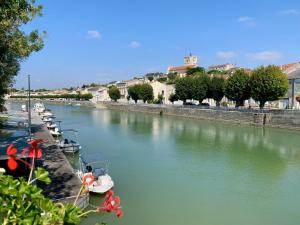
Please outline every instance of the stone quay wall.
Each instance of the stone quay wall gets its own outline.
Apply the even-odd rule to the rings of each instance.
[[[198,119],[218,121],[234,123],[239,124],[244,124],[260,126],[271,127],[283,128],[287,129],[300,130],[300,111],[290,110],[266,110],[262,111],[258,110],[246,110],[224,109],[204,108],[184,106],[173,106],[157,105],[135,104],[128,104],[109,102],[102,102],[95,105],[99,108],[106,108],[116,110],[150,113],[154,114],[163,115],[177,116]]]

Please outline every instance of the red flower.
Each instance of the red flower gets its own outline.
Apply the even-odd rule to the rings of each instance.
[[[117,217],[120,218],[123,216],[123,212],[121,208],[120,203],[121,201],[119,196],[114,197],[114,192],[111,190],[109,190],[106,194],[105,199],[102,206],[98,208],[99,211],[110,212],[115,212]]]
[[[10,170],[14,170],[16,169],[18,165],[16,161],[16,157],[15,154],[17,153],[17,149],[13,147],[12,143],[11,145],[8,146],[7,150],[7,154],[9,158],[8,159],[7,163],[8,167]]]
[[[32,157],[37,158],[38,158],[38,159],[42,157],[42,148],[41,150],[38,146],[39,143],[43,143],[48,141],[39,139],[37,140],[32,140],[27,143],[31,145],[29,148],[23,150],[22,153],[24,156],[27,153],[29,157],[34,158]]]
[[[117,217],[119,218],[123,217],[123,211],[120,209],[119,208],[116,212]]]

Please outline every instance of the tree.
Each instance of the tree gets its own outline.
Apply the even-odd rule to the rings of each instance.
[[[210,82],[209,89],[209,94],[208,96],[216,101],[216,106],[218,107],[220,106],[220,102],[224,96],[224,91],[225,79],[221,77],[214,76],[211,80]]]
[[[266,102],[269,101],[273,101],[277,100],[282,97],[287,93],[289,85],[287,76],[283,73],[279,67],[270,65],[266,67],[260,67],[253,71],[250,79],[251,95],[254,100],[260,102],[260,109],[263,109]]]
[[[157,81],[163,83],[167,81],[167,77],[161,77],[157,79]]]
[[[236,107],[243,106],[244,106],[244,102],[245,100],[250,98],[250,83],[249,85],[250,80],[250,76],[242,69],[240,69],[235,72],[231,77],[226,80],[224,89],[225,95],[227,98],[231,100],[236,102]]]
[[[162,94],[158,94],[157,101],[158,104],[162,104],[164,99],[164,96]]]
[[[174,104],[174,102],[179,100],[177,95],[175,93],[171,93],[169,97],[169,101],[173,104]]]
[[[120,91],[116,86],[111,86],[108,91],[108,93],[111,99],[115,101],[116,103],[118,99],[120,99],[121,96]]]
[[[149,76],[148,79],[151,83],[152,82],[154,78],[152,77],[154,76]]]
[[[206,97],[207,99],[208,90],[210,82],[210,79],[207,74],[196,73],[194,79],[193,77],[193,82],[190,88],[192,89],[192,98],[199,101],[199,103],[203,103],[202,102]]]
[[[132,100],[133,99],[135,102],[136,104],[137,102],[140,98],[140,85],[137,84],[128,88],[128,94]]]
[[[193,78],[189,76],[186,77],[182,78],[181,78],[176,81],[175,86],[175,92],[179,100],[183,100],[181,101],[186,102],[187,99],[192,99],[193,97],[192,92]]]
[[[167,75],[167,76],[169,80],[175,80],[177,78],[178,74],[175,72],[176,73],[172,72]]]
[[[142,84],[141,86],[140,84],[139,93],[139,99],[142,99],[145,104],[148,101],[153,100],[154,96],[153,93],[153,89],[151,85],[147,84]]]
[[[194,67],[196,68],[191,68],[187,70],[186,75],[193,75],[197,73],[201,73],[204,74],[205,73],[205,69],[202,67]]]
[[[14,81],[14,76],[16,76],[20,68],[20,62],[24,61],[31,53],[42,49],[43,45],[43,41],[42,39],[46,32],[40,35],[38,31],[34,31],[27,34],[20,28],[24,25],[33,20],[37,16],[41,16],[42,6],[36,6],[33,0],[5,0],[1,1],[0,12],[0,82],[0,107],[2,108],[4,101],[4,95],[7,94],[9,89]]]

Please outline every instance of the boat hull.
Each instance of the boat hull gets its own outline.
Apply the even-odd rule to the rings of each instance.
[[[75,153],[80,152],[78,151],[82,148],[81,147],[80,145],[71,145],[69,146],[60,146],[60,148],[63,152],[68,153]]]

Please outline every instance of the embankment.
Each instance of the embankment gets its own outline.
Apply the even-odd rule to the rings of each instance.
[[[254,110],[245,110],[223,109],[208,109],[193,107],[172,106],[158,105],[125,104],[110,102],[101,102],[96,105],[96,107],[127,111],[140,112],[164,115],[177,116],[198,119],[210,120],[227,122],[239,124],[244,124],[260,126],[273,127],[289,129],[296,130],[300,130],[300,112],[292,110],[268,110],[264,111]]]

